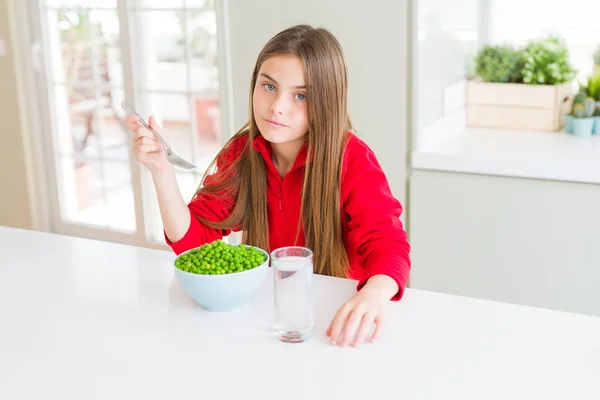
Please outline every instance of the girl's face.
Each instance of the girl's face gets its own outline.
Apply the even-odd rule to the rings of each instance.
[[[305,84],[303,62],[295,55],[276,55],[264,61],[260,69],[253,95],[253,112],[256,123],[260,132],[267,141],[276,144],[290,143],[302,139],[308,130],[306,98],[307,94]]]

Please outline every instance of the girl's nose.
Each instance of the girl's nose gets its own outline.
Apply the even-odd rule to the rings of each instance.
[[[270,109],[271,112],[278,115],[282,115],[285,108],[285,101],[282,97],[278,96],[272,103]]]

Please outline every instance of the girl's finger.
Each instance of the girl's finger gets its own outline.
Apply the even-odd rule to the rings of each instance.
[[[366,337],[374,322],[375,318],[373,314],[367,313],[363,317],[354,342],[353,345],[356,347],[364,342]]]
[[[133,131],[134,131],[140,126],[139,121],[139,117],[136,115],[128,115],[126,118],[125,123],[127,128]]]
[[[137,149],[140,152],[147,153],[154,152],[158,152],[160,149],[159,145],[155,144],[142,144],[138,146]]]
[[[339,309],[331,323],[328,331],[330,331],[330,340],[331,344],[335,345],[340,338],[340,334],[347,318],[351,310],[351,308],[347,302],[346,304]]]
[[[372,343],[380,336],[381,331],[381,327],[383,323],[383,319],[381,315],[377,317],[376,317],[374,321],[376,325],[375,331],[374,332],[369,341]]]
[[[150,139],[154,141],[158,141],[157,140],[153,134],[148,130],[140,125],[140,127],[136,130],[134,135],[133,140],[136,141],[143,137]]]
[[[346,322],[344,329],[344,334],[342,342],[341,341],[342,346],[346,346],[350,344],[364,316],[364,312],[358,308],[355,308],[350,315]]]
[[[145,136],[140,136],[135,140],[135,144],[138,146],[142,144],[156,144],[158,141],[153,138]]]
[[[160,128],[158,124],[153,116],[150,116],[148,122],[149,126],[156,130],[160,132]]]

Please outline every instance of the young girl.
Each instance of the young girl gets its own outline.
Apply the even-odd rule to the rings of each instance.
[[[243,231],[243,242],[270,251],[286,246],[304,246],[313,250],[314,273],[358,279],[357,292],[336,314],[327,330],[332,344],[356,346],[364,342],[374,322],[376,326],[371,342],[380,334],[386,302],[401,298],[409,276],[410,264],[407,236],[400,221],[402,206],[392,195],[386,178],[372,150],[351,132],[352,128],[347,109],[347,70],[341,46],[330,32],[301,24],[280,32],[267,43],[259,55],[251,79],[249,120],[228,142],[212,162],[191,202],[186,205],[179,190],[173,167],[167,160],[163,149],[150,132],[142,128],[135,116],[127,117],[127,127],[134,131],[133,146],[135,158],[150,170],[157,194],[166,241],[177,254],[223,237],[234,231]],[[154,119],[150,117],[149,125],[158,128]]]

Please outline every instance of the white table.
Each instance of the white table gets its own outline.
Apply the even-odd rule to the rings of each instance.
[[[247,309],[232,313],[207,313],[197,306],[180,288],[171,269],[173,253],[102,242],[0,227],[0,399],[262,399],[487,399],[600,399],[600,318],[583,316],[407,289],[404,299],[389,306],[387,325],[379,341],[356,348],[330,347],[324,332],[337,307],[355,292],[355,281],[315,276],[316,326],[314,338],[300,345],[277,342],[271,332],[272,318],[271,283],[268,279]]]

